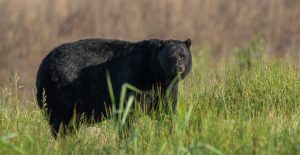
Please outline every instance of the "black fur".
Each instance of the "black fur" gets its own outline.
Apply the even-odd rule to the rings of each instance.
[[[47,98],[46,100],[48,112],[50,116],[50,124],[53,128],[55,132],[59,132],[60,124],[68,125],[73,115],[73,111],[75,106],[77,115],[85,113],[88,120],[93,115],[96,120],[106,115],[106,111],[105,107],[111,107],[111,103],[106,76],[106,71],[109,71],[117,106],[118,107],[120,93],[122,84],[128,83],[141,90],[145,96],[145,103],[141,104],[147,107],[146,111],[150,112],[152,106],[152,95],[157,103],[158,99],[158,94],[156,86],[161,85],[162,94],[165,94],[166,88],[177,74],[177,72],[181,72],[182,79],[188,74],[192,66],[192,57],[189,49],[191,44],[190,38],[184,42],[176,40],[161,40],[155,39],[138,42],[130,42],[117,40],[95,39],[88,39],[70,43],[62,44],[47,55],[42,62],[38,71],[36,84],[37,90],[38,107],[43,107],[42,98],[43,89],[44,87]],[[173,107],[174,111],[176,110],[177,96],[177,83],[172,87]],[[131,91],[127,91],[127,96],[134,93]],[[154,95],[152,91],[153,84],[155,86]]]

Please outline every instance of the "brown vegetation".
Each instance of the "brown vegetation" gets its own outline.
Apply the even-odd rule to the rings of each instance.
[[[226,0],[166,0],[162,1],[144,0],[140,1],[134,0],[91,0],[87,1],[75,0],[0,0],[0,84],[4,81],[5,76],[13,76],[16,72],[21,76],[20,84],[26,87],[30,95],[31,89],[35,90],[35,78],[38,67],[43,57],[56,46],[66,42],[74,41],[85,38],[109,38],[133,41],[136,41],[153,38],[166,39],[176,39],[185,40],[190,37],[193,42],[194,49],[199,49],[204,41],[206,42],[214,56],[219,58],[225,55],[229,55],[235,47],[242,47],[246,45],[252,37],[258,34],[262,35],[266,40],[268,53],[276,52],[276,55],[284,55],[289,49],[289,52],[295,52],[299,49],[300,33],[300,0]]]

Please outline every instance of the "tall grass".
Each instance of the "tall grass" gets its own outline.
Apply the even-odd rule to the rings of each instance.
[[[106,120],[97,124],[82,124],[79,132],[74,136],[69,136],[55,141],[49,130],[49,126],[35,100],[22,100],[19,96],[17,82],[18,78],[12,79],[7,84],[2,86],[0,102],[0,154],[298,154],[300,150],[299,125],[300,118],[299,113],[300,78],[299,69],[295,62],[289,59],[268,59],[264,61],[251,61],[251,67],[240,67],[238,62],[231,64],[222,69],[216,67],[204,71],[200,66],[195,66],[187,78],[180,83],[177,112],[172,122],[171,115],[159,114],[162,116],[155,119],[138,112],[129,118],[133,127],[122,132],[116,132],[113,119]],[[132,98],[123,104],[135,102]]]

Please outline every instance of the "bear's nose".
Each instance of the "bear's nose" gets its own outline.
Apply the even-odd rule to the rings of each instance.
[[[181,72],[182,70],[183,65],[181,64],[177,64],[176,67],[176,72]]]
[[[181,71],[182,67],[182,64],[177,65],[178,67],[178,69],[179,67]]]

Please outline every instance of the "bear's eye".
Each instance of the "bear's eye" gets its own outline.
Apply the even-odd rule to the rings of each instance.
[[[182,60],[186,60],[186,57],[184,55],[180,55],[180,56]]]

